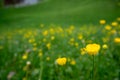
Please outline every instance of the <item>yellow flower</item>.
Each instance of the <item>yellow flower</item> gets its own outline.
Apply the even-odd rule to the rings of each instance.
[[[71,45],[74,45],[74,40],[75,42],[74,38],[71,38],[69,41],[70,46]]]
[[[43,40],[43,42],[46,42],[47,41],[45,37]]]
[[[116,30],[112,29],[114,30],[110,30],[112,31],[109,33],[114,34],[116,33]]]
[[[36,51],[37,49],[37,47],[35,47],[34,46],[33,51]]]
[[[102,24],[102,25],[106,23],[106,21],[104,20],[100,20],[100,24]]]
[[[57,64],[62,66],[66,64],[67,60],[64,56],[63,58],[58,58],[56,61]]]
[[[103,42],[105,43],[109,41],[109,38],[102,38]]]
[[[120,17],[118,17],[117,20],[120,21]]]
[[[108,26],[105,26],[106,31],[107,30],[111,30],[111,26],[110,25],[106,25]]]
[[[84,37],[80,34],[78,36],[79,41],[80,40]]]
[[[70,42],[74,42],[75,41],[73,37],[72,39],[71,37]]]
[[[37,46],[37,43],[33,43],[33,46]]]
[[[27,80],[27,78],[25,77],[21,80]]]
[[[31,43],[35,42],[35,39],[29,39],[29,43]]]
[[[70,63],[71,65],[75,65],[76,63],[75,59],[74,61],[73,59]]]
[[[81,48],[80,50],[81,54],[82,55],[86,54],[86,49],[85,48]]]
[[[49,30],[51,34],[54,34],[55,32],[56,31],[52,28]]]
[[[26,60],[28,57],[27,53],[26,55],[25,53],[22,57],[23,60]]]
[[[67,58],[67,61],[70,62],[72,60],[69,58]]]
[[[39,57],[42,57],[43,53],[41,52],[39,52]]]
[[[70,30],[74,30],[75,26],[73,25],[71,25],[70,28]]]
[[[48,31],[46,29],[42,34],[45,36],[49,35],[48,34]]]
[[[88,44],[86,47],[86,52],[91,55],[95,55],[99,52],[100,48],[100,45],[98,44]]]
[[[77,49],[79,45],[79,44],[76,42],[75,45]]]
[[[54,40],[56,38],[53,36],[51,36],[51,40]]]
[[[114,26],[118,26],[118,23],[116,22],[112,22],[111,25]]]
[[[115,44],[116,43],[120,43],[120,38],[118,37],[114,39]]]
[[[51,46],[51,43],[47,43],[46,46],[49,50]]]
[[[107,49],[108,47],[107,43],[106,45],[105,43],[102,47],[103,49]]]
[[[47,57],[46,60],[49,61],[50,59],[50,57]]]

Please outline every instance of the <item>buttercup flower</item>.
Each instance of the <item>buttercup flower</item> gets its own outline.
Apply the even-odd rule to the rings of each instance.
[[[115,44],[116,43],[120,43],[120,38],[118,37],[114,39]]]
[[[86,49],[85,48],[81,48],[80,50],[81,54],[82,55],[86,54]]]
[[[100,20],[100,24],[105,24],[107,22],[104,20]]]
[[[118,26],[118,23],[116,22],[112,22],[111,25],[114,26]]]
[[[57,64],[62,66],[66,64],[67,60],[64,56],[63,58],[58,58],[56,61]]]
[[[120,17],[118,17],[117,20],[120,21]]]
[[[26,60],[28,57],[27,53],[26,55],[25,53],[22,57],[23,60]]]
[[[108,25],[106,26],[105,27],[106,30],[111,30],[111,26]]]
[[[49,50],[51,46],[51,43],[47,43],[46,46]]]
[[[88,44],[86,47],[86,52],[91,55],[95,55],[98,54],[98,53],[100,49],[100,45],[98,44]]]
[[[75,65],[76,63],[75,59],[74,61],[73,59],[70,63],[71,65]]]
[[[101,47],[104,49],[107,49],[108,48],[107,44],[105,44]]]

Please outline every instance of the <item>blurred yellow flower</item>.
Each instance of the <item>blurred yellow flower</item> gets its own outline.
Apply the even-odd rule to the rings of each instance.
[[[49,30],[51,34],[54,34],[55,32],[56,31],[52,28]]]
[[[53,36],[51,36],[51,40],[54,40],[56,38]]]
[[[115,43],[120,43],[120,38],[118,37],[117,36],[114,40]]]
[[[75,42],[74,38],[71,38],[69,41],[70,46],[71,45],[74,45],[74,40]]]
[[[46,42],[47,41],[45,37],[43,40],[43,42]]]
[[[95,55],[98,54],[98,53],[100,49],[100,45],[98,44],[94,44],[96,43],[92,44],[88,44],[86,47],[86,52],[91,55]]]
[[[76,61],[75,60],[71,60],[70,64],[73,65],[77,64],[76,63]]]
[[[120,17],[118,17],[117,20],[120,21]]]
[[[46,46],[49,50],[51,46],[51,43],[47,43]]]
[[[29,39],[29,43],[31,43],[35,42],[35,39],[31,38],[33,39]]]
[[[81,54],[82,55],[86,54],[86,49],[85,48],[81,48],[80,50]]]
[[[39,52],[39,57],[42,57],[43,53],[41,52]]]
[[[79,33],[78,38],[80,41],[83,37],[83,35],[81,34],[80,35]]]
[[[66,64],[67,60],[64,56],[63,58],[58,58],[56,61],[57,64],[62,66]]]
[[[111,26],[110,25],[106,25],[105,28],[107,30],[111,30]]]
[[[42,34],[45,36],[47,36],[48,35],[48,31],[46,29],[45,32],[44,30]]]
[[[100,20],[100,24],[102,24],[102,25],[106,23],[106,20]]]
[[[47,57],[46,60],[49,61],[50,59],[50,57]]]
[[[75,44],[76,49],[77,48],[78,48],[79,45],[77,41]]]
[[[116,22],[112,22],[111,25],[114,26],[118,26],[118,23]]]
[[[109,40],[109,38],[103,37],[102,39],[104,43],[108,42]]]
[[[25,77],[21,80],[27,80],[27,78]]]
[[[115,29],[114,29],[109,32],[112,34],[116,34],[117,33]]]
[[[33,43],[33,46],[37,46],[37,43]]]
[[[33,51],[36,51],[37,49],[37,47],[33,47]]]
[[[67,60],[69,63],[71,59],[69,58],[67,58]]]
[[[22,57],[23,60],[26,60],[28,57],[27,53],[26,55],[25,53]]]
[[[107,44],[103,44],[102,47],[103,49],[107,49],[108,47],[108,45]]]
[[[72,24],[70,27],[70,30],[74,30],[75,28],[74,24],[73,26]]]
[[[75,41],[73,37],[72,39],[71,37],[70,42],[74,42]]]

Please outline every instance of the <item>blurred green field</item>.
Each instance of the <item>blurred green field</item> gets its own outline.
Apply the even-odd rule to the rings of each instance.
[[[85,1],[79,0],[46,0],[36,5],[27,7],[20,8],[14,9],[16,8],[0,9],[0,26],[3,27],[7,28],[10,27],[32,27],[30,26],[34,27],[38,26],[40,23],[47,24],[45,25],[53,24],[64,25],[64,26],[73,24],[74,25],[78,25],[95,24],[100,24],[98,23],[100,19],[104,19],[107,20],[108,23],[114,20],[118,17],[120,16],[120,7],[118,2],[113,0],[96,0],[98,1],[90,0],[83,0]]]
[[[11,7],[9,8],[0,8],[0,64],[1,62],[0,69],[0,80],[120,80],[120,22],[120,4],[119,0],[80,0],[42,0],[44,1],[35,5],[18,8]],[[96,44],[100,46],[100,50],[97,50],[96,46],[92,46],[90,49],[91,52],[89,52],[89,48],[87,51],[87,46],[92,44]]]

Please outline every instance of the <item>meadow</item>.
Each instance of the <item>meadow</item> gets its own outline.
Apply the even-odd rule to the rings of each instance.
[[[17,8],[12,7],[8,8],[0,8],[0,64],[1,62],[0,69],[0,80],[119,80],[120,78],[120,21],[120,5],[117,1],[107,0],[96,0],[98,1],[90,0],[83,0],[85,1],[77,0],[68,0],[70,1],[64,0],[44,0],[43,2],[36,5]]]

